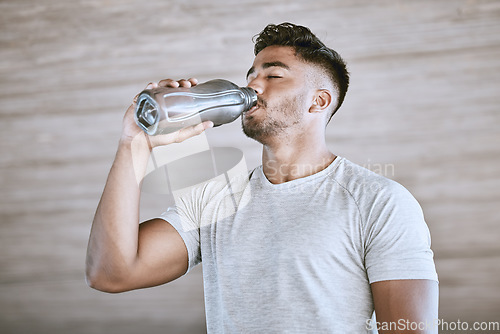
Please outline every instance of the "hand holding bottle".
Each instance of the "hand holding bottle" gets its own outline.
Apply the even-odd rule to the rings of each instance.
[[[213,122],[209,121],[205,121],[199,124],[191,125],[171,133],[153,136],[148,135],[139,127],[134,119],[134,114],[136,109],[137,99],[139,95],[137,95],[126,112],[123,120],[123,124],[121,140],[123,142],[135,142],[139,145],[149,149],[151,151],[153,147],[181,142],[191,137],[201,134],[205,129],[213,127]],[[164,79],[157,83],[151,83],[147,85],[145,89],[152,89],[160,87],[178,88],[181,87],[187,88],[196,86],[198,82],[194,77],[184,81],[184,79],[176,81],[172,79]]]

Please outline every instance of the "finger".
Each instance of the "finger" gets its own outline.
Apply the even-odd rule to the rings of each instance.
[[[189,78],[188,80],[191,84],[191,86],[196,86],[198,84],[198,80],[195,78]]]
[[[201,123],[203,126],[205,130],[209,128],[215,127],[214,126],[214,125],[213,121],[203,121],[205,122]]]
[[[170,79],[162,79],[158,84],[158,86],[163,87],[171,87],[175,88],[179,87],[179,83],[177,81]]]
[[[146,87],[145,89],[152,89],[157,87],[158,85],[156,83],[152,82],[150,82]]]
[[[180,86],[180,87],[184,87],[188,88],[192,85],[190,81],[183,79],[182,79],[178,81]]]
[[[197,125],[188,127],[180,130],[176,133],[175,142],[179,143],[187,139],[200,134],[205,131],[205,130],[214,126],[214,123],[211,121],[206,121]]]

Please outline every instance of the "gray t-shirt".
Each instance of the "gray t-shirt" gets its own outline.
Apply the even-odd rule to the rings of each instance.
[[[161,217],[172,224],[182,236],[189,254],[189,269],[203,261],[203,272],[208,333],[368,333],[367,320],[371,318],[374,310],[370,283],[384,280],[413,279],[437,280],[430,243],[430,235],[419,204],[407,190],[399,184],[372,172],[339,156],[327,168],[313,175],[281,184],[271,184],[259,166],[248,175],[232,177],[229,184],[223,180],[215,180],[194,188],[176,200],[176,209],[165,212]]]

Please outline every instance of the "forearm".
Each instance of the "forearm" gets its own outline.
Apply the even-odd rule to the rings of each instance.
[[[150,151],[144,142],[145,136],[133,140],[121,140],[99,204],[93,222],[87,252],[87,278],[90,285],[96,286],[120,281],[131,269],[137,257],[138,243],[140,194],[140,182],[145,172]]]

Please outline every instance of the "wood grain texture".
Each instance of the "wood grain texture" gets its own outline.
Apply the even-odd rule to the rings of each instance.
[[[324,42],[341,53],[348,62],[352,83],[344,105],[328,127],[327,140],[332,151],[404,184],[421,203],[430,229],[441,288],[440,317],[452,321],[500,321],[500,134],[498,128],[500,121],[500,2],[483,0],[417,1],[319,0],[299,1],[274,0],[213,1],[107,0],[98,1],[0,0],[0,333],[196,333],[204,331],[203,291],[200,267],[181,279],[166,286],[118,295],[99,294],[86,286],[83,273],[86,244],[92,218],[116,149],[122,115],[132,99],[148,82],[166,78],[198,77],[201,81],[223,77],[244,86],[244,75],[253,61],[251,38],[267,24],[289,21],[309,26]],[[243,150],[249,169],[260,163],[260,146],[243,136],[238,122],[208,131],[208,140],[212,146],[233,146]],[[142,206],[144,218],[163,212],[169,199],[145,194]]]

